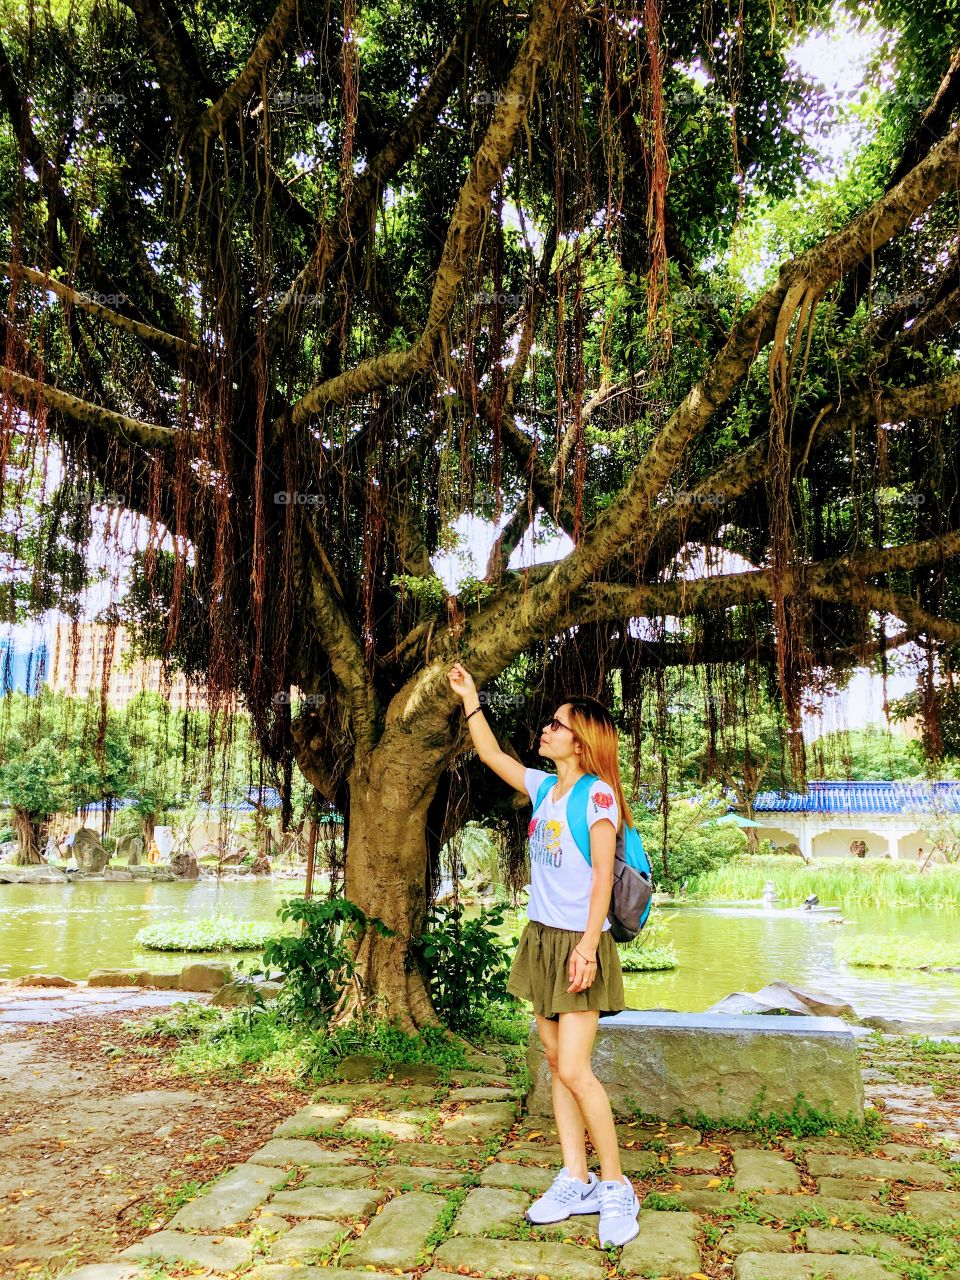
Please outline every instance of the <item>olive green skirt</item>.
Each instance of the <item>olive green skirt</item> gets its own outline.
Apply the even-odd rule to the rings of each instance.
[[[625,1008],[622,972],[616,945],[608,930],[602,933],[597,952],[597,974],[591,986],[580,992],[569,992],[568,962],[571,952],[583,936],[582,931],[569,931],[548,926],[537,921],[528,921],[520,938],[512,964],[507,986],[509,993],[532,1003],[535,1014],[556,1020],[561,1012],[598,1010],[601,1017],[614,1015]]]

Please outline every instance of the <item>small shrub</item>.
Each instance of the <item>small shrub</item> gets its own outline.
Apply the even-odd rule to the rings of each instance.
[[[432,907],[424,934],[414,942],[414,950],[422,960],[428,974],[431,999],[438,1014],[454,1031],[468,1031],[479,1021],[484,1006],[492,1002],[502,1002],[508,998],[506,985],[510,964],[510,948],[498,935],[497,930],[503,923],[505,906],[500,903],[481,909],[476,917],[463,921],[463,907],[447,907],[437,904]]]
[[[135,937],[135,944],[148,950],[184,952],[212,952],[262,949],[274,928],[270,924],[245,920],[227,916],[216,916],[206,919],[166,922],[148,926],[140,930]]]
[[[291,921],[303,927],[297,933],[270,937],[264,945],[263,964],[265,969],[279,969],[284,980],[280,998],[281,1006],[295,1018],[309,1022],[326,1021],[355,970],[348,943],[359,939],[367,928],[375,929],[382,937],[393,933],[380,919],[367,917],[359,906],[344,898],[330,899],[290,899],[278,912],[280,921]]]

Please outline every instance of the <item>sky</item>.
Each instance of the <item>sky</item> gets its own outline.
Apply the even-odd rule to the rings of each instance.
[[[791,50],[791,58],[801,69],[851,103],[864,84],[864,66],[880,39],[878,31],[860,32],[845,21],[832,32],[811,37]],[[91,616],[119,594],[117,584],[122,581],[130,551],[147,543],[145,522],[126,513],[120,514],[120,532],[110,531],[106,520],[115,525],[119,512],[104,507],[94,512],[95,535],[90,548],[90,563],[104,568],[108,580],[89,591],[86,606]],[[882,722],[882,689],[880,680],[861,670],[856,674],[845,692],[825,703],[822,716],[805,718],[805,734],[811,740],[826,731]],[[467,576],[482,577],[497,531],[491,523],[466,514],[457,521],[454,529],[459,540],[456,549],[433,557],[435,569],[449,591]],[[822,156],[815,172],[826,180],[840,172],[850,151],[863,143],[863,125],[851,114],[825,138],[818,139]],[[560,559],[572,550],[572,541],[563,533],[548,533],[540,517],[509,561],[511,568]],[[45,623],[5,629],[4,635],[14,635],[18,648],[34,644],[44,635],[49,641],[55,619],[50,616]],[[888,697],[895,698],[911,690],[913,679],[895,670],[888,679]],[[720,571],[747,566],[730,558]],[[694,561],[686,572],[691,576],[698,571]],[[51,472],[49,483],[55,484],[57,477]]]

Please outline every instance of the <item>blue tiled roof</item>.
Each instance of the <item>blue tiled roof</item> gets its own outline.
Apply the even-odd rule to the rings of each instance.
[[[839,813],[899,814],[930,811],[960,813],[960,782],[875,781],[871,782],[823,781],[809,783],[806,793],[759,792],[753,806],[754,812]]]

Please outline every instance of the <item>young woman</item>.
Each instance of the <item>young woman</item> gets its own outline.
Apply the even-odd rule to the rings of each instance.
[[[555,1223],[576,1214],[599,1213],[599,1245],[623,1245],[638,1234],[639,1203],[632,1184],[623,1175],[610,1103],[590,1064],[599,1018],[625,1008],[620,963],[607,920],[612,888],[616,836],[621,820],[633,824],[619,774],[616,729],[607,709],[591,698],[574,697],[563,702],[542,730],[539,753],[556,765],[556,782],[535,812],[529,826],[531,887],[527,918],[507,983],[511,993],[531,1002],[552,1078],[552,1099],[564,1164],[549,1190],[531,1205],[525,1217],[534,1224]],[[461,698],[473,744],[481,760],[517,791],[525,791],[533,803],[547,772],[527,768],[501,750],[485,719],[473,677],[459,662],[447,673],[452,690]],[[571,834],[566,815],[567,798],[576,781],[587,773],[598,777],[586,803],[592,864],[588,864]],[[587,1169],[585,1137],[587,1130],[600,1161],[600,1179]]]

